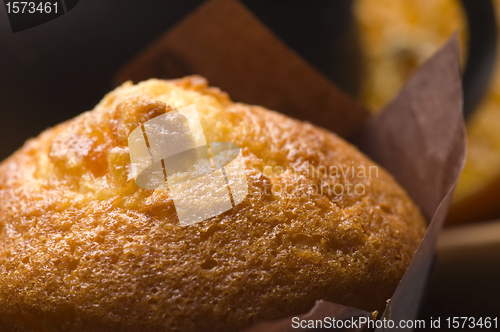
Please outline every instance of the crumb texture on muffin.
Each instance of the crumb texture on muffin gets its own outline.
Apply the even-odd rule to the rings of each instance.
[[[233,103],[225,93],[210,87],[202,77],[194,76],[170,81],[152,79],[135,85],[126,83],[108,94],[94,109],[44,132],[27,143],[0,166],[0,331],[237,331],[260,319],[275,319],[309,310],[318,298],[367,310],[381,309],[396,287],[425,231],[425,223],[419,210],[387,172],[378,167],[377,176],[361,177],[350,172],[338,178],[322,171],[325,167],[376,166],[372,161],[336,135],[307,123],[303,123],[262,107]],[[248,197],[234,208],[214,218],[185,227],[179,225],[173,201],[167,190],[151,190],[138,187],[131,176],[127,139],[130,132],[142,123],[165,112],[191,104],[196,105],[207,141],[233,142],[241,147],[245,161],[249,192]],[[349,194],[317,189],[347,182],[365,187],[364,195]]]

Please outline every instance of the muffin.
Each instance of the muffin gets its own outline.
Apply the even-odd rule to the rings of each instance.
[[[209,86],[203,78],[195,76],[169,81],[152,79],[135,85],[128,82],[106,95],[95,109],[41,133],[0,164],[0,331],[238,331],[260,320],[269,320],[305,312],[321,299],[370,311],[383,309],[405,271],[425,232],[426,224],[418,208],[389,174],[347,142],[330,132],[261,107],[232,102],[227,94]],[[233,208],[215,217],[186,226],[180,224],[169,188],[147,189],[137,186],[132,171],[127,138],[133,130],[148,120],[188,105],[195,105],[207,142],[232,142],[241,148],[248,186],[248,195]]]

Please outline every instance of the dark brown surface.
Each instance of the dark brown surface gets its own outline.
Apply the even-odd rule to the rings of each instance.
[[[371,314],[365,311],[321,300],[318,300],[312,309],[307,313],[295,316],[302,320],[322,320],[326,317],[332,317],[332,313],[337,320],[347,320],[353,318],[357,319],[361,317],[371,318]],[[293,321],[291,316],[283,319],[270,322],[265,322],[259,323],[243,332],[261,332],[265,331],[280,332],[303,331],[311,331],[311,328],[292,328]],[[358,327],[350,329],[336,328],[335,331],[352,331],[350,332],[365,331],[369,330],[367,324],[363,324]]]

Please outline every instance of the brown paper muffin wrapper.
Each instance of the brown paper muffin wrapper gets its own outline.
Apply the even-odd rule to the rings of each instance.
[[[235,0],[210,0],[197,9],[124,67],[116,76],[117,85],[128,79],[136,82],[151,78],[176,78],[192,74],[199,74],[207,78],[211,84],[228,92],[234,101],[260,105],[299,119],[309,121],[339,134],[358,146],[368,156],[387,169],[406,190],[422,211],[429,223],[426,234],[410,265],[381,317],[396,321],[414,319],[418,312],[432,261],[437,237],[447,213],[453,191],[464,163],[465,147],[465,129],[462,114],[462,87],[459,64],[458,42],[456,34],[414,74],[391,103],[373,118],[362,106],[338,89],[327,79],[286,46],[240,3]],[[304,319],[371,317],[371,313],[318,299],[317,303],[309,312],[295,316]],[[292,316],[276,321],[259,323],[246,331],[272,332],[305,330],[292,328]],[[369,329],[366,325],[349,331],[363,331]]]

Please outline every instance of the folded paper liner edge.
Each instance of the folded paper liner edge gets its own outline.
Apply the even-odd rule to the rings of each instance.
[[[379,115],[371,118],[362,106],[342,92],[279,40],[237,0],[211,0],[206,2],[160,38],[121,69],[114,79],[117,84],[130,79],[136,82],[154,77],[175,78],[191,74],[199,74],[207,78],[211,84],[229,93],[236,101],[265,106],[296,118],[317,124],[350,139],[360,150],[389,171],[407,191],[430,223],[424,238],[382,317],[395,320],[414,319],[417,314],[433,257],[437,236],[446,216],[453,191],[464,163],[466,139],[462,110],[462,87],[459,63],[458,40],[456,34],[411,77],[393,101],[386,106]],[[327,316],[345,319],[350,317],[371,316],[368,312],[319,299],[310,312],[295,316],[305,319],[320,319]],[[276,321],[259,323],[245,332],[264,332],[293,331],[291,316]],[[368,329],[364,325],[359,331]]]

